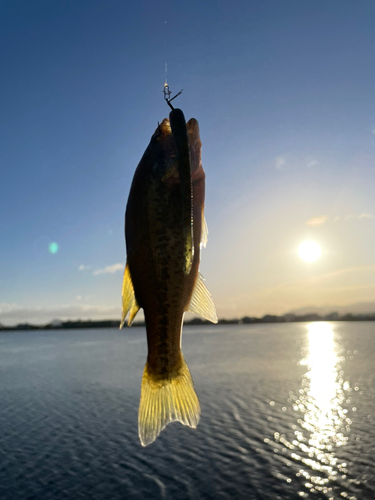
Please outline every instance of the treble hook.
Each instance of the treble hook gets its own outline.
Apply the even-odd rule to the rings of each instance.
[[[172,99],[173,100],[180,95],[183,91],[183,89],[179,92],[172,98],[170,98],[171,92],[167,83],[166,84],[165,82],[163,91],[164,95],[164,98],[169,106],[172,110],[174,109],[171,103]]]

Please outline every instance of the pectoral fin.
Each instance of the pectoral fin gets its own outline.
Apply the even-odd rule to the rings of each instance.
[[[215,307],[210,294],[204,283],[204,279],[199,271],[198,275],[190,304],[188,310],[190,312],[197,314],[203,318],[208,320],[214,323],[218,323],[218,320]]]
[[[126,264],[123,281],[122,292],[122,315],[121,319],[120,330],[122,328],[125,322],[126,316],[130,310],[128,322],[128,326],[131,325],[140,307],[137,303],[134,292],[134,290],[128,265]]]

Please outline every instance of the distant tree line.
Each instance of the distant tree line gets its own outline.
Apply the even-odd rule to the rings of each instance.
[[[303,322],[326,321],[375,321],[375,313],[361,314],[351,314],[339,315],[336,311],[325,315],[321,315],[314,313],[299,315],[289,313],[281,316],[273,315],[268,314],[260,318],[246,316],[240,319],[220,319],[217,324],[253,324],[276,323]],[[117,320],[99,320],[95,321],[89,320],[63,321],[56,320],[52,322],[44,325],[35,325],[27,323],[23,323],[13,326],[7,326],[0,324],[0,331],[25,330],[77,329],[100,328],[119,328],[120,322]],[[198,318],[194,318],[183,323],[186,325],[209,325],[214,326],[211,322]],[[145,326],[144,320],[133,323],[133,326]]]

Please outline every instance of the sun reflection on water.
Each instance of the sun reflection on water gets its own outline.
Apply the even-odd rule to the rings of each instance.
[[[322,322],[315,322],[308,325],[307,340],[307,347],[304,351],[304,357],[299,364],[307,369],[302,379],[302,386],[297,394],[290,393],[289,401],[293,406],[293,410],[299,414],[297,425],[293,425],[294,437],[290,440],[285,436],[275,432],[275,441],[280,443],[290,450],[290,457],[296,462],[302,464],[296,476],[304,478],[306,490],[312,493],[322,493],[331,499],[333,482],[347,478],[347,464],[337,456],[337,449],[347,444],[348,436],[352,422],[345,407],[345,402],[349,402],[347,393],[352,391],[349,382],[344,380],[344,373],[342,367],[345,358],[342,354],[341,347],[336,342],[334,332],[330,323]],[[299,496],[306,496],[306,492],[300,491]],[[347,497],[354,500],[356,498],[344,493]]]
[[[309,369],[303,380],[304,390],[293,408],[304,412],[304,420],[300,425],[310,433],[309,444],[311,448],[309,454],[313,454],[320,462],[329,463],[335,461],[328,452],[332,451],[333,447],[345,445],[348,438],[342,431],[344,426],[348,432],[351,421],[346,416],[346,410],[342,408],[345,397],[343,386],[344,382],[340,364],[340,359],[337,355],[332,328],[329,323],[319,322],[308,325],[308,339],[309,351],[307,357],[301,361],[301,365],[305,365]]]
[[[339,354],[331,324],[323,322],[316,322],[308,325],[308,347],[307,356],[299,362],[309,370],[303,375],[302,386],[297,397],[292,397],[294,400],[293,409],[302,413],[303,417],[297,420],[303,430],[295,430],[296,439],[291,443],[303,452],[303,457],[294,452],[291,457],[301,461],[315,471],[321,471],[323,475],[311,474],[307,471],[300,470],[301,475],[305,476],[308,481],[305,485],[311,491],[320,491],[329,495],[328,483],[337,479],[339,474],[344,479],[346,472],[346,463],[340,461],[335,454],[335,449],[347,443],[351,420],[346,416],[347,410],[342,406],[346,398],[344,389],[349,390],[349,382],[344,382],[341,364],[343,359]]]

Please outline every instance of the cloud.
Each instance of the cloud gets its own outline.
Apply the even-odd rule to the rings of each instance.
[[[14,303],[0,303],[0,316],[7,313],[12,312],[20,307],[18,304]]]
[[[293,281],[280,283],[274,286],[257,291],[255,295],[265,297],[279,293],[283,294],[289,290],[298,290],[300,294],[302,290],[309,292],[314,288],[318,288],[323,287],[328,290],[327,281],[330,286],[329,289],[338,288],[353,289],[358,288],[375,288],[375,286],[372,282],[369,286],[362,280],[368,278],[369,274],[375,274],[375,265],[371,265],[369,266],[357,266],[339,269],[328,273],[317,274],[308,278],[300,279]],[[353,283],[353,280],[359,280],[359,283]]]
[[[361,219],[371,219],[375,217],[371,214],[367,213],[355,214],[352,213],[347,215],[342,219],[346,220]]]
[[[375,272],[375,268],[374,264],[369,266],[356,266],[348,268],[344,268],[328,273],[321,274],[310,278],[314,283],[320,281],[324,281],[324,280],[344,275],[353,274],[368,273]]]
[[[81,264],[78,268],[79,271],[87,270],[90,270],[91,268],[91,266],[86,266],[82,264],[82,266]]]
[[[71,304],[65,304],[54,306],[43,306],[29,307],[13,303],[0,303],[0,322],[8,325],[26,322],[30,322],[36,324],[45,324],[53,320],[58,319],[63,321],[68,320],[83,319],[116,319],[120,317],[121,307],[108,306],[99,306],[79,303]]]
[[[344,216],[336,216],[331,218],[325,215],[323,216],[312,217],[305,222],[306,225],[313,226],[319,226],[325,224],[329,220],[334,221],[332,222],[337,222],[341,220],[347,221],[351,220],[370,219],[374,219],[375,216],[369,213],[364,212],[359,214],[351,213]]]
[[[97,270],[93,272],[93,276],[95,276],[103,274],[113,274],[119,271],[124,271],[124,263],[117,263],[110,266],[106,266],[105,268]]]
[[[322,216],[320,216],[311,218],[305,222],[306,225],[313,226],[318,226],[322,225],[328,220],[328,216],[324,215]]]
[[[275,160],[275,165],[276,169],[281,170],[283,166],[286,162],[285,158],[281,157],[276,157]]]
[[[316,160],[312,158],[309,158],[306,163],[306,166],[309,168],[311,168],[319,164],[320,163]]]
[[[216,301],[219,317],[232,317],[244,315],[250,315],[261,316],[265,314],[282,314],[288,311],[309,305],[326,306],[333,304],[339,306],[363,302],[375,302],[375,265],[339,269],[328,273],[324,273],[306,278],[280,283],[270,287],[257,290],[253,292],[222,298]],[[231,304],[235,304],[237,308],[228,308],[228,299],[232,300]]]

